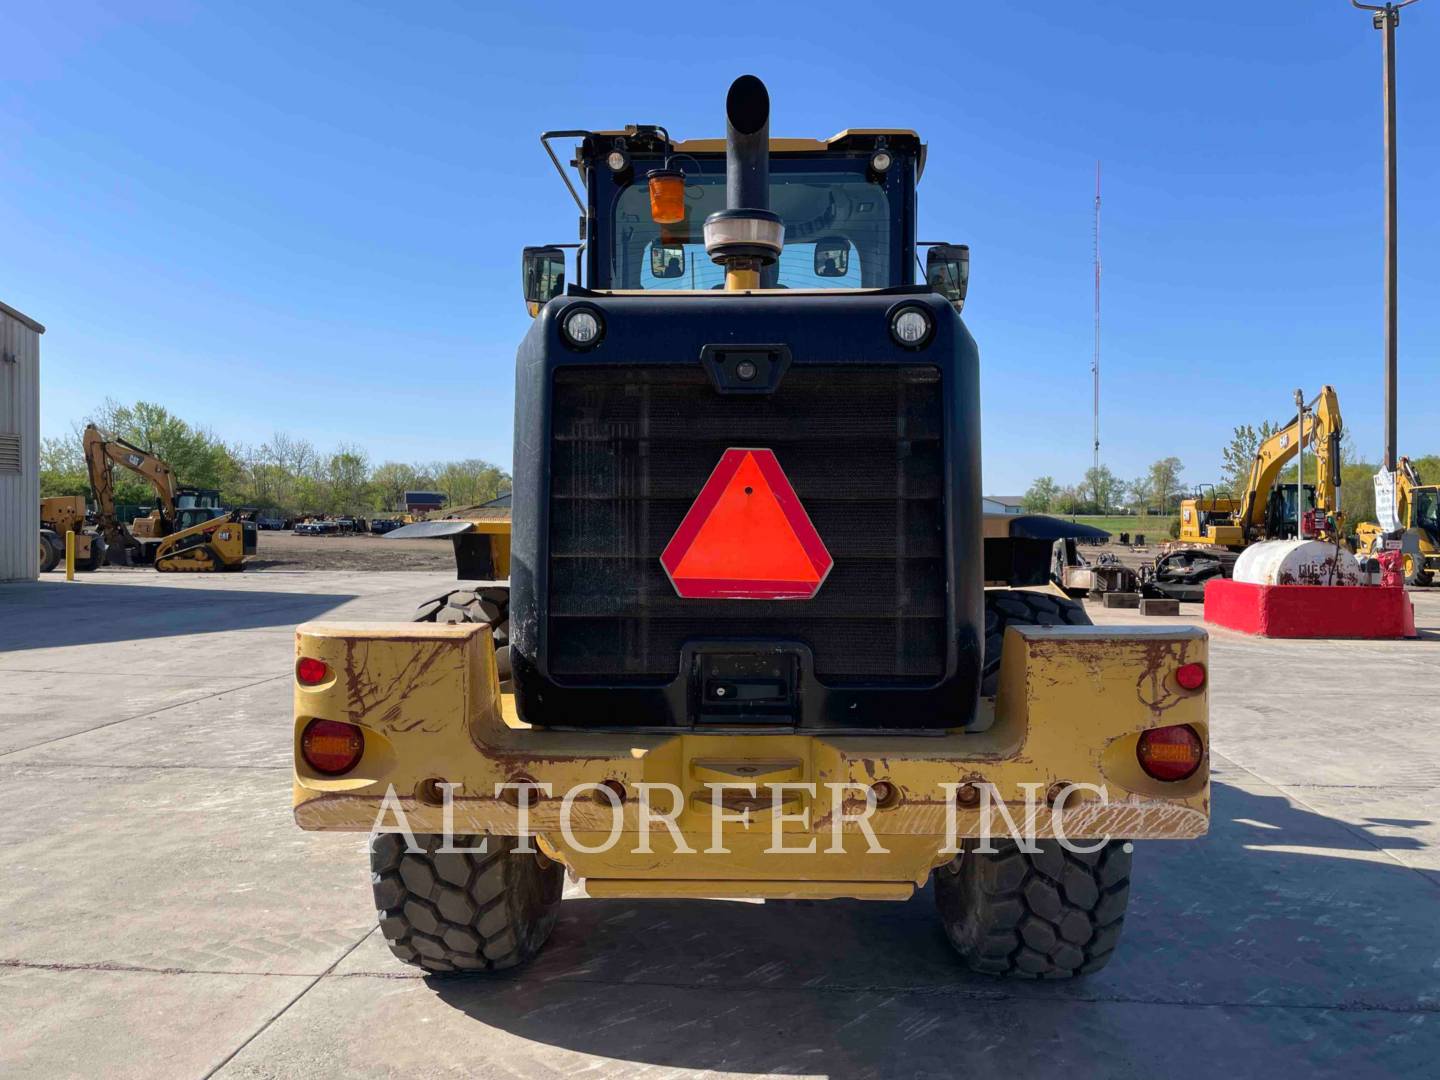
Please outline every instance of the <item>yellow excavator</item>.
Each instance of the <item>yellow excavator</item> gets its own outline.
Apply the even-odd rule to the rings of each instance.
[[[110,563],[123,566],[151,564],[160,572],[243,571],[246,556],[256,551],[255,523],[242,520],[241,511],[220,508],[217,491],[178,486],[171,466],[156,456],[124,440],[107,436],[91,423],[85,430],[83,442],[89,477],[97,505],[97,519]],[[116,515],[112,465],[118,465],[146,478],[156,493],[157,505],[151,513],[127,526]]]
[[[1301,391],[1296,391],[1297,417],[1265,440],[1256,451],[1244,489],[1237,495],[1205,494],[1181,501],[1179,547],[1158,557],[1144,590],[1171,598],[1193,601],[1203,600],[1204,582],[1216,576],[1229,577],[1238,553],[1256,542],[1300,536],[1302,524],[1306,536],[1333,540],[1343,535],[1343,517],[1340,507],[1340,443],[1343,427],[1337,392],[1328,384],[1307,404]],[[1316,461],[1315,483],[1302,485],[1305,505],[1301,505],[1296,485],[1278,483],[1282,470],[1304,447],[1311,447]]]
[[[1399,541],[1405,584],[1429,586],[1440,571],[1440,485],[1423,485],[1409,457],[1399,457],[1394,483],[1394,510],[1399,529],[1388,532],[1376,522],[1361,522],[1356,529],[1358,554],[1373,557],[1386,550],[1386,540]]]
[[[1220,546],[1237,553],[1253,542],[1296,535],[1299,520],[1295,485],[1277,485],[1281,471],[1305,445],[1313,445],[1317,466],[1316,483],[1304,487],[1319,530],[1329,535],[1341,529],[1339,447],[1343,426],[1336,391],[1327,384],[1312,402],[1303,406],[1303,430],[1300,415],[1261,444],[1252,462],[1246,486],[1238,497],[1209,495],[1181,502],[1180,541]],[[1297,390],[1297,404],[1303,404],[1303,396]]]

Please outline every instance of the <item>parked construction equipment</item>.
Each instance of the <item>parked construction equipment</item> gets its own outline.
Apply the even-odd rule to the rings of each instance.
[[[1099,970],[1115,950],[1127,903],[1133,839],[1193,839],[1209,827],[1207,637],[1198,627],[1098,628],[1050,583],[1053,542],[982,523],[978,350],[960,316],[968,279],[968,248],[935,243],[917,285],[916,192],[926,148],[910,130],[849,130],[828,140],[769,139],[769,93],[750,75],[729,88],[726,139],[675,142],[660,125],[545,134],[577,141],[585,285],[567,284],[564,249],[527,248],[522,281],[535,319],[518,352],[513,522],[425,522],[468,539],[456,549],[462,587],[424,605],[415,624],[307,624],[297,629],[294,681],[294,816],[300,828],[368,832],[379,926],[394,955],[438,976],[509,968],[534,956],[555,926],[565,870],[585,879],[590,897],[905,898],[932,880],[941,923],[966,964],[979,972],[1061,978]],[[1011,837],[998,809],[1035,827],[1033,845]],[[501,683],[496,632],[503,627],[512,677]]]
[[[256,551],[256,526],[239,511],[220,508],[217,491],[179,486],[170,466],[159,457],[124,440],[104,435],[93,423],[85,428],[83,445],[89,478],[97,506],[97,524],[105,539],[108,561],[121,566],[151,564],[161,572],[243,571],[246,556]],[[147,479],[156,494],[157,506],[147,517],[137,519],[129,526],[121,522],[116,512],[111,464],[123,467]]]
[[[40,505],[41,542],[40,547],[40,572],[49,572],[65,562],[65,533],[75,533],[74,548],[75,570],[80,571],[93,571],[104,565],[106,560],[106,546],[103,536],[87,526],[85,498],[81,496],[56,496],[41,498]]]
[[[1400,528],[1387,532],[1376,522],[1361,522],[1356,529],[1359,554],[1376,557],[1392,545],[1399,545],[1401,567],[1405,584],[1423,586],[1431,585],[1440,571],[1440,486],[1422,484],[1410,458],[1402,456],[1398,460],[1394,481],[1394,514]]]
[[[1297,417],[1262,442],[1253,458],[1245,486],[1236,494],[1219,495],[1214,491],[1181,501],[1179,543],[1160,553],[1141,587],[1149,594],[1190,601],[1202,601],[1206,581],[1216,577],[1231,577],[1238,554],[1257,542],[1301,536],[1335,538],[1343,535],[1343,517],[1340,507],[1340,441],[1344,429],[1335,388],[1326,384],[1308,405],[1297,390]],[[1313,446],[1316,473],[1314,484],[1279,484],[1281,470],[1307,446]]]

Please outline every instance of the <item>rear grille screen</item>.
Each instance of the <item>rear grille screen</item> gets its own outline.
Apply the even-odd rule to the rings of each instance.
[[[553,675],[571,680],[672,680],[679,672],[682,645],[690,639],[725,637],[781,638],[802,641],[813,650],[816,676],[826,682],[911,683],[933,680],[945,674],[946,605],[942,388],[938,370],[929,366],[792,366],[773,396],[719,395],[699,365],[692,367],[564,367],[553,378],[548,666]],[[835,563],[816,597],[808,601],[692,600],[678,598],[658,558],[725,450],[731,447],[772,448]]]

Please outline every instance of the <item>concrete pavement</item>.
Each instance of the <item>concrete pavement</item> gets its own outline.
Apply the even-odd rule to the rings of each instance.
[[[1118,958],[1099,976],[1062,985],[999,982],[961,972],[935,921],[928,891],[905,904],[596,901],[572,887],[552,942],[531,968],[494,980],[431,983],[392,959],[374,930],[362,836],[303,834],[289,820],[290,672],[293,624],[308,618],[406,618],[418,598],[448,587],[448,574],[266,573],[174,580],[146,571],[106,571],[77,582],[0,587],[0,781],[8,812],[0,823],[0,1069],[5,1076],[278,1077],[348,1075],[586,1076],[757,1075],[872,1077],[1067,1071],[1078,1076],[1389,1075],[1431,1072],[1440,1048],[1440,642],[1254,642],[1220,630],[1211,637],[1215,818],[1204,842],[1139,844],[1131,910]],[[1440,595],[1415,594],[1420,625],[1440,632]],[[1121,621],[1134,613],[1094,611],[1097,621]]]

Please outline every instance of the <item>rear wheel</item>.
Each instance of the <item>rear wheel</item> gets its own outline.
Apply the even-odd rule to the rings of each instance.
[[[531,960],[547,940],[557,920],[563,887],[563,869],[537,853],[516,852],[516,837],[454,836],[451,846],[458,849],[477,847],[485,840],[486,853],[440,852],[441,835],[417,835],[414,840],[425,850],[408,854],[404,835],[380,833],[371,839],[372,882],[380,927],[394,956],[436,975],[499,971]]]
[[[1406,531],[1402,539],[1402,550],[1401,564],[1404,584],[1408,586],[1424,586],[1429,584],[1429,576],[1425,569],[1424,557],[1422,552],[1418,533],[1414,529]]]
[[[450,623],[488,623],[492,628],[498,675],[502,690],[508,690],[511,673],[509,639],[509,588],[507,582],[494,582],[463,589],[449,591],[420,604],[412,621]]]
[[[982,672],[981,695],[993,696],[997,691],[1002,648],[1006,626],[1012,625],[1090,625],[1091,621],[1081,603],[1049,593],[1013,589],[993,589],[985,592],[985,654]]]
[[[964,852],[952,863],[934,872],[935,901],[948,937],[971,971],[1027,978],[1065,978],[1096,972],[1108,962],[1120,937],[1128,898],[1132,858],[1125,842],[1111,841],[1095,853],[1067,852],[1057,840],[1036,841],[1037,853],[1028,855],[1012,842],[995,842],[996,853]]]
[[[57,534],[50,530],[41,530],[39,536],[39,573],[46,573],[52,571],[59,563],[63,556],[63,549],[60,544]]]

